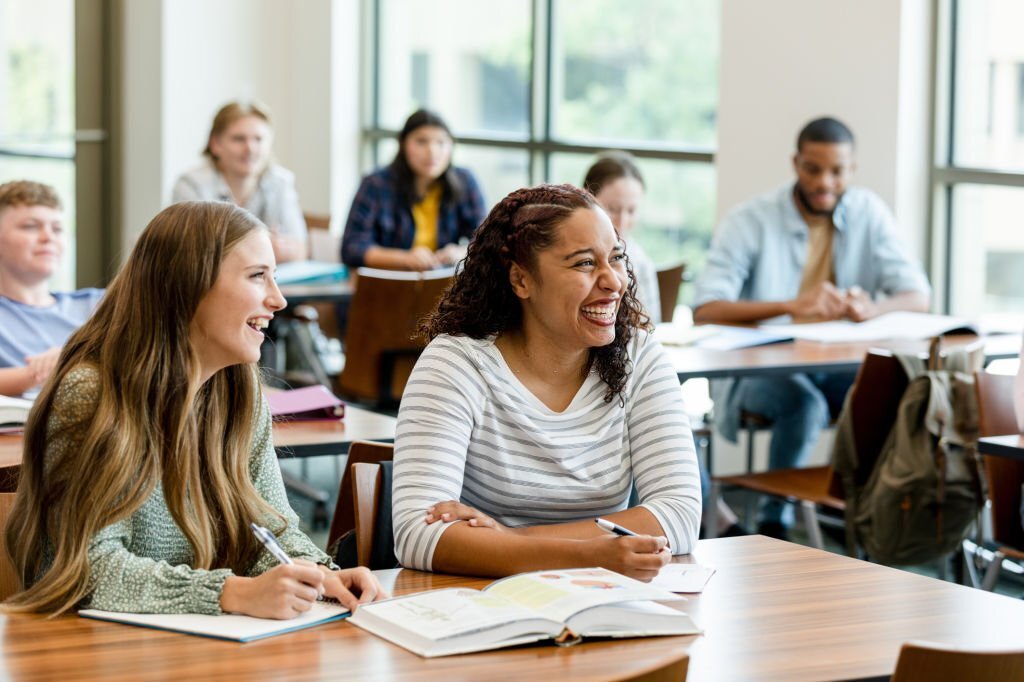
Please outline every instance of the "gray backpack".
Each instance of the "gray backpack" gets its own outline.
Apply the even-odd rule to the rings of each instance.
[[[898,404],[895,419],[870,473],[857,471],[858,460],[848,399],[839,420],[833,458],[833,469],[842,483],[847,505],[846,520],[848,549],[853,553],[858,544],[872,560],[891,565],[919,564],[947,555],[958,548],[985,501],[984,480],[976,450],[978,429],[977,406],[974,388],[974,372],[981,368],[981,355],[959,350],[940,357],[935,341],[927,364],[915,355],[894,354],[910,380]]]

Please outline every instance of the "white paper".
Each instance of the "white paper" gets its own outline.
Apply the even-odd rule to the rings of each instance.
[[[971,327],[968,319],[949,316],[900,311],[884,314],[865,322],[857,323],[847,320],[841,320],[818,323],[778,325],[774,324],[762,325],[759,329],[789,335],[794,338],[825,343],[851,343],[903,339],[927,339],[961,327]]]
[[[716,569],[695,564],[671,563],[664,566],[650,584],[659,588],[676,593],[699,593],[703,591],[704,587],[714,573]]]
[[[80,616],[90,618],[230,640],[248,641],[301,629],[340,618],[349,611],[339,604],[328,602],[316,602],[311,610],[289,620],[277,620],[230,614],[221,615],[179,614],[146,614],[111,612],[91,609],[78,611]]]

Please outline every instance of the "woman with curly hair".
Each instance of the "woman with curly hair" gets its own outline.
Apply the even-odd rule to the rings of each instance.
[[[600,566],[649,581],[673,555],[691,552],[699,527],[701,499],[696,457],[675,374],[662,349],[649,335],[650,324],[635,296],[636,285],[620,240],[608,217],[589,193],[568,185],[545,185],[514,192],[498,203],[481,226],[452,285],[421,329],[430,340],[411,377],[402,400],[396,437],[393,500],[396,552],[403,565],[413,568],[474,575],[501,576],[529,570]],[[600,516],[638,532],[636,538],[608,535],[593,522]],[[627,509],[634,485],[640,504]]]

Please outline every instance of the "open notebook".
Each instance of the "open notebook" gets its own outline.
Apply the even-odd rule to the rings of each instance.
[[[686,600],[674,594],[601,568],[540,571],[517,575],[497,581],[480,590],[454,588],[430,591],[362,605],[349,622],[426,658],[493,649],[554,638],[560,644],[576,643],[582,637],[626,637],[697,634],[701,632],[687,614],[657,602]]]
[[[79,615],[86,618],[108,621],[233,641],[246,642],[282,634],[345,618],[350,613],[348,609],[334,602],[317,602],[310,611],[288,620],[266,619],[240,615],[155,614],[122,613],[90,609],[80,610]]]

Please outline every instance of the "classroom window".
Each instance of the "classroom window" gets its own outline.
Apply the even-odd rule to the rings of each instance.
[[[938,6],[947,13],[941,25],[949,26],[949,35],[940,36],[939,72],[948,74],[948,83],[938,83],[944,96],[937,101],[937,116],[935,222],[940,268],[946,277],[935,286],[939,305],[955,315],[974,316],[990,313],[1019,313],[1024,307],[1024,231],[1017,228],[1024,206],[1024,49],[1016,27],[1024,24],[1024,4],[1016,0],[951,0]]]
[[[74,281],[75,168],[74,155],[74,0],[37,0],[33,2],[0,2],[0,91],[9,95],[0,99],[0,183],[13,180],[28,179],[50,184],[58,191],[64,205],[68,232],[64,266],[54,278],[53,285],[57,289],[72,288]]]
[[[393,138],[410,112],[423,105],[434,109],[447,119],[458,139],[454,162],[473,169],[491,205],[515,188],[548,181],[578,183],[598,150],[624,147],[636,154],[647,181],[647,193],[637,237],[659,265],[686,260],[692,269],[699,269],[711,237],[714,218],[718,51],[718,0],[642,0],[634,4],[607,0],[508,0],[498,3],[452,0],[424,3],[413,0],[376,0],[370,3],[374,27],[373,112],[364,134],[372,164],[389,163],[397,149]]]

